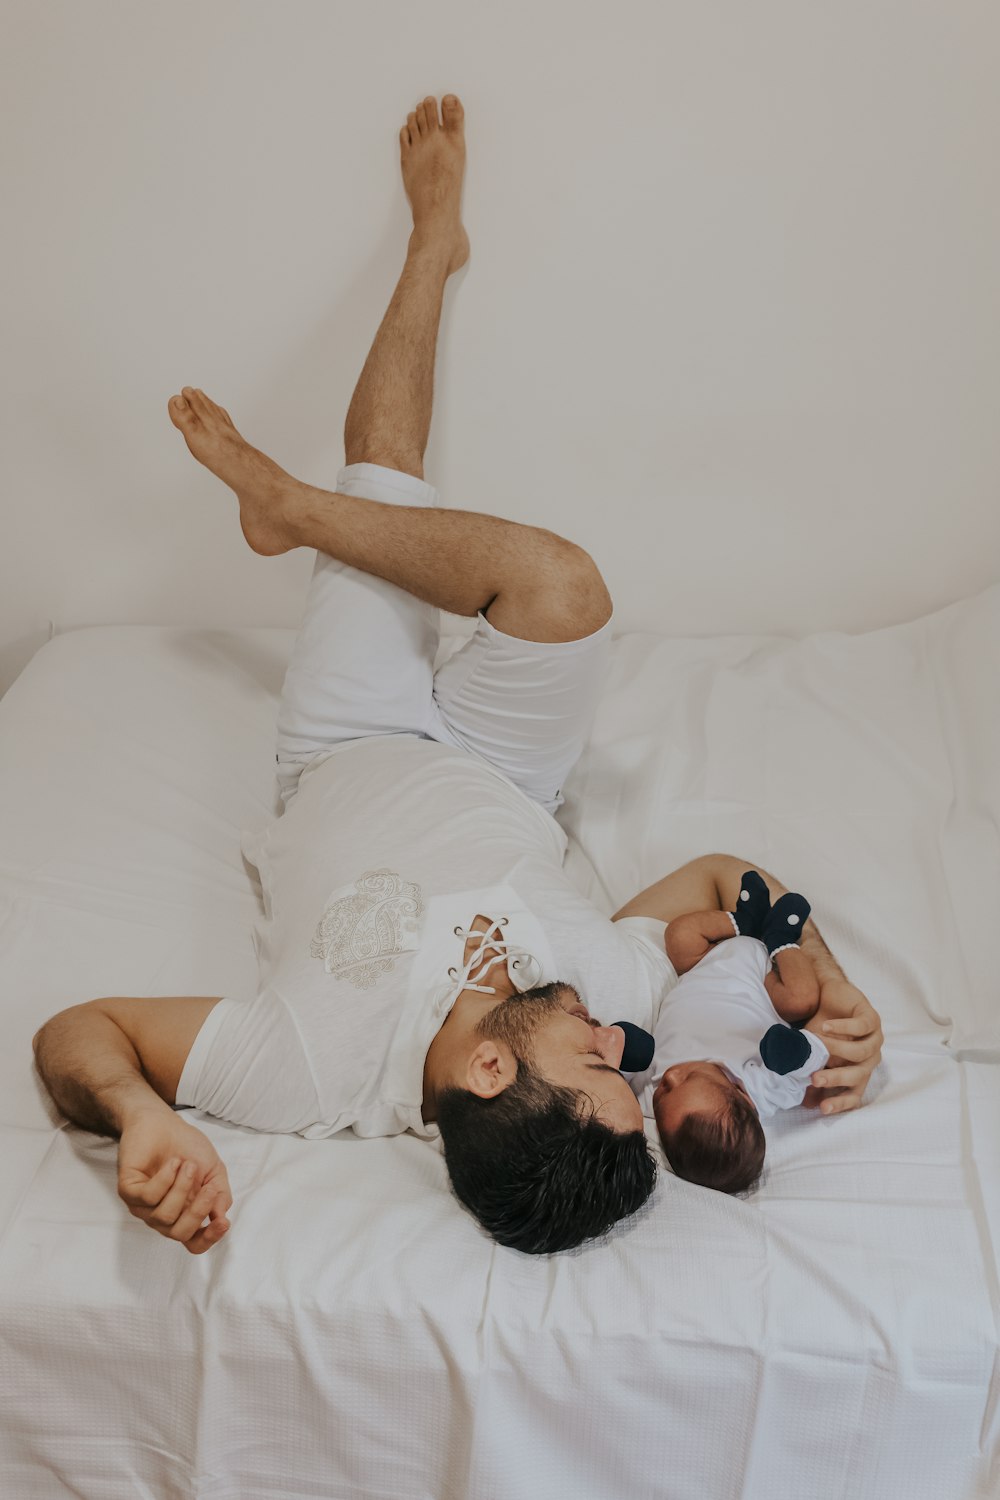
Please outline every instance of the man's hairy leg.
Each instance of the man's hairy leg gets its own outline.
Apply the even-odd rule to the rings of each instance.
[[[359,378],[346,418],[344,435],[346,464],[368,462],[423,477],[423,463],[432,415],[435,356],[446,279],[468,261],[469,244],[460,209],[465,160],[464,111],[456,95],[444,95],[439,120],[437,100],[428,96],[409,116],[400,133],[401,171],[414,222],[403,271]]]
[[[423,477],[423,459],[431,424],[436,347],[446,281],[469,259],[469,241],[460,216],[465,160],[464,111],[456,95],[445,95],[439,116],[437,101],[429,96],[412,111],[400,132],[401,174],[414,220],[402,273],[375,337],[348,408],[344,433],[346,464],[368,462]],[[187,386],[168,403],[168,412],[195,457],[234,489],[240,502],[240,520],[249,545],[261,554],[272,555],[310,543],[290,534],[285,513],[288,504],[310,492],[270,458],[244,441],[223,408]]]
[[[574,640],[595,632],[611,617],[611,600],[597,567],[580,547],[547,531],[479,513],[388,505],[303,484],[242,438],[227,412],[198,389],[186,387],[168,403],[169,414],[194,456],[236,492],[246,541],[261,555],[274,555],[303,545],[362,571],[371,573],[448,612],[472,617],[482,610],[497,629],[519,638],[551,643]],[[431,417],[435,347],[445,281],[469,253],[458,210],[464,157],[461,106],[446,95],[439,124],[434,100],[427,100],[411,116],[401,136],[403,177],[414,215],[414,228],[403,273],[359,380],[344,427],[347,462],[368,461],[423,476],[423,458]]]
[[[611,618],[612,601],[595,563],[582,548],[548,531],[480,513],[393,505],[318,489],[295,480],[241,438],[227,413],[202,392],[185,386],[183,412],[171,404],[171,417],[183,430],[191,451],[238,493],[244,532],[254,549],[270,556],[302,545],[320,551],[352,567],[384,579],[429,604],[458,615],[473,616],[482,611],[497,629],[517,638],[552,643],[576,640],[599,630]],[[252,514],[263,516],[262,529],[247,520],[248,497]]]

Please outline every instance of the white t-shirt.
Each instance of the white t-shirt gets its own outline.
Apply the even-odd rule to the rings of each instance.
[[[679,979],[661,1008],[653,1029],[657,1045],[651,1067],[631,1080],[646,1116],[653,1117],[652,1094],[656,1084],[668,1068],[681,1062],[706,1061],[721,1063],[745,1086],[762,1119],[801,1103],[812,1074],[826,1065],[830,1054],[821,1039],[804,1030],[811,1054],[799,1069],[781,1076],[766,1067],[759,1053],[760,1040],[773,1025],[782,1023],[762,983],[770,967],[766,945],[754,938],[741,936],[719,942],[695,966]]]
[[[177,1103],[262,1130],[324,1137],[349,1126],[365,1137],[410,1130],[429,1137],[438,1133],[420,1119],[425,1053],[459,994],[466,938],[457,934],[480,914],[502,923],[512,954],[507,970],[519,990],[559,979],[575,987],[594,1016],[606,1023],[627,1019],[649,1030],[663,994],[677,980],[663,947],[664,924],[644,917],[612,922],[579,893],[561,869],[567,838],[555,820],[488,764],[467,752],[406,734],[355,741],[308,767],[286,812],[261,834],[244,838],[244,854],[260,871],[266,915],[256,932],[261,986],[255,999],[224,998],[212,1009],[196,1039],[178,1084]]]

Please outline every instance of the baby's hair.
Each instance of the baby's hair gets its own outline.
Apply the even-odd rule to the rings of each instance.
[[[741,1091],[733,1090],[721,1111],[713,1114],[689,1113],[670,1136],[661,1131],[661,1141],[674,1174],[693,1183],[726,1193],[737,1193],[749,1189],[761,1175],[765,1154],[765,1136],[757,1111],[748,1097]]]

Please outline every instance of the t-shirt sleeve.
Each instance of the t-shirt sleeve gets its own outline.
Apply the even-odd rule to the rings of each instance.
[[[823,1040],[808,1030],[802,1029],[800,1034],[806,1038],[810,1047],[810,1054],[796,1076],[800,1075],[807,1084],[813,1073],[826,1067],[830,1055],[827,1047]]]
[[[280,998],[266,990],[252,1000],[225,997],[214,1006],[198,1034],[185,1063],[177,1088],[176,1106],[196,1108],[212,1116],[268,1133],[299,1133],[318,1123],[321,1111],[313,1075],[296,1026]]]
[[[779,1110],[794,1108],[801,1104],[813,1073],[825,1067],[829,1059],[829,1053],[823,1041],[804,1029],[800,1034],[809,1042],[810,1052],[805,1062],[797,1069],[786,1074],[776,1074],[766,1067],[760,1058],[752,1058],[743,1066],[744,1081],[762,1119],[767,1118]]]
[[[615,1015],[614,1021],[628,1020],[648,1031],[655,1027],[663,1000],[678,981],[677,973],[666,954],[664,943],[666,924],[649,916],[623,917],[614,923],[614,927],[627,943],[635,958],[637,968],[643,980],[635,999],[635,1014]]]

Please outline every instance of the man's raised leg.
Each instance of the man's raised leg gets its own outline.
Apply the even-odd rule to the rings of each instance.
[[[463,111],[457,97],[445,96],[440,121],[436,101],[429,97],[411,114],[400,135],[403,182],[413,208],[414,224],[404,268],[355,390],[344,429],[347,465],[338,476],[337,490],[347,497],[379,502],[383,512],[405,505],[418,513],[437,504],[437,493],[420,478],[431,414],[435,349],[445,280],[468,256],[468,241],[459,216],[464,155]],[[433,715],[433,664],[438,642],[437,612],[431,605],[372,574],[358,570],[320,548],[287,674],[278,715],[278,776],[286,802],[295,791],[302,766],[339,743],[376,733],[425,733]],[[254,549],[266,554],[285,550],[287,543],[277,527],[286,490],[296,491],[296,482],[265,455],[245,444],[226,413],[194,389],[169,403],[170,415],[194,454],[239,493],[243,530]]]
[[[461,105],[446,95],[439,121],[434,100],[425,100],[401,132],[402,171],[415,220],[404,271],[370,353],[348,413],[344,437],[349,461],[333,493],[300,483],[241,437],[225,410],[191,387],[170,401],[170,414],[193,454],[236,492],[247,542],[265,556],[307,545],[319,553],[305,618],[286,681],[279,721],[279,765],[287,800],[301,765],[334,744],[366,734],[418,732],[482,754],[550,811],[558,805],[562,781],[579,754],[600,685],[612,602],[597,567],[582,549],[548,531],[477,513],[433,510],[436,494],[419,479],[431,416],[435,344],[445,281],[469,253],[459,212],[464,150]],[[475,637],[433,677],[431,659],[437,635],[433,609],[483,618]]]
[[[566,642],[596,632],[611,615],[610,599],[595,565],[581,549],[547,531],[475,513],[384,504],[352,494],[325,491],[299,482],[240,436],[227,413],[198,390],[187,387],[169,403],[171,420],[181,430],[193,454],[237,493],[243,530],[253,549],[268,556],[306,545],[357,570],[388,581],[418,599],[452,613],[473,616],[482,611],[496,630],[534,642]],[[443,289],[448,276],[467,258],[468,244],[459,215],[464,153],[462,108],[453,96],[445,96],[440,124],[434,100],[424,101],[401,133],[402,169],[415,220],[406,265],[364,369],[348,413],[345,431],[348,464],[369,463],[420,476],[431,415],[434,355]]]
[[[465,161],[464,113],[455,95],[444,95],[439,121],[437,101],[429,97],[410,114],[400,133],[401,169],[414,220],[404,269],[361,374],[346,416],[344,439],[347,466],[365,461],[423,477],[423,462],[431,421],[435,354],[445,281],[468,260],[469,243],[459,212]]]
[[[387,581],[429,604],[458,615],[473,616],[482,612],[496,628],[513,637],[538,642],[567,642],[592,634],[611,618],[611,601],[597,567],[582,549],[551,532],[479,513],[392,507],[343,493],[324,491],[297,481],[241,439],[227,414],[200,391],[184,388],[184,408],[172,407],[172,415],[196,456],[234,489],[240,501],[242,527],[251,547],[268,556],[303,546],[314,548],[351,567]]]

